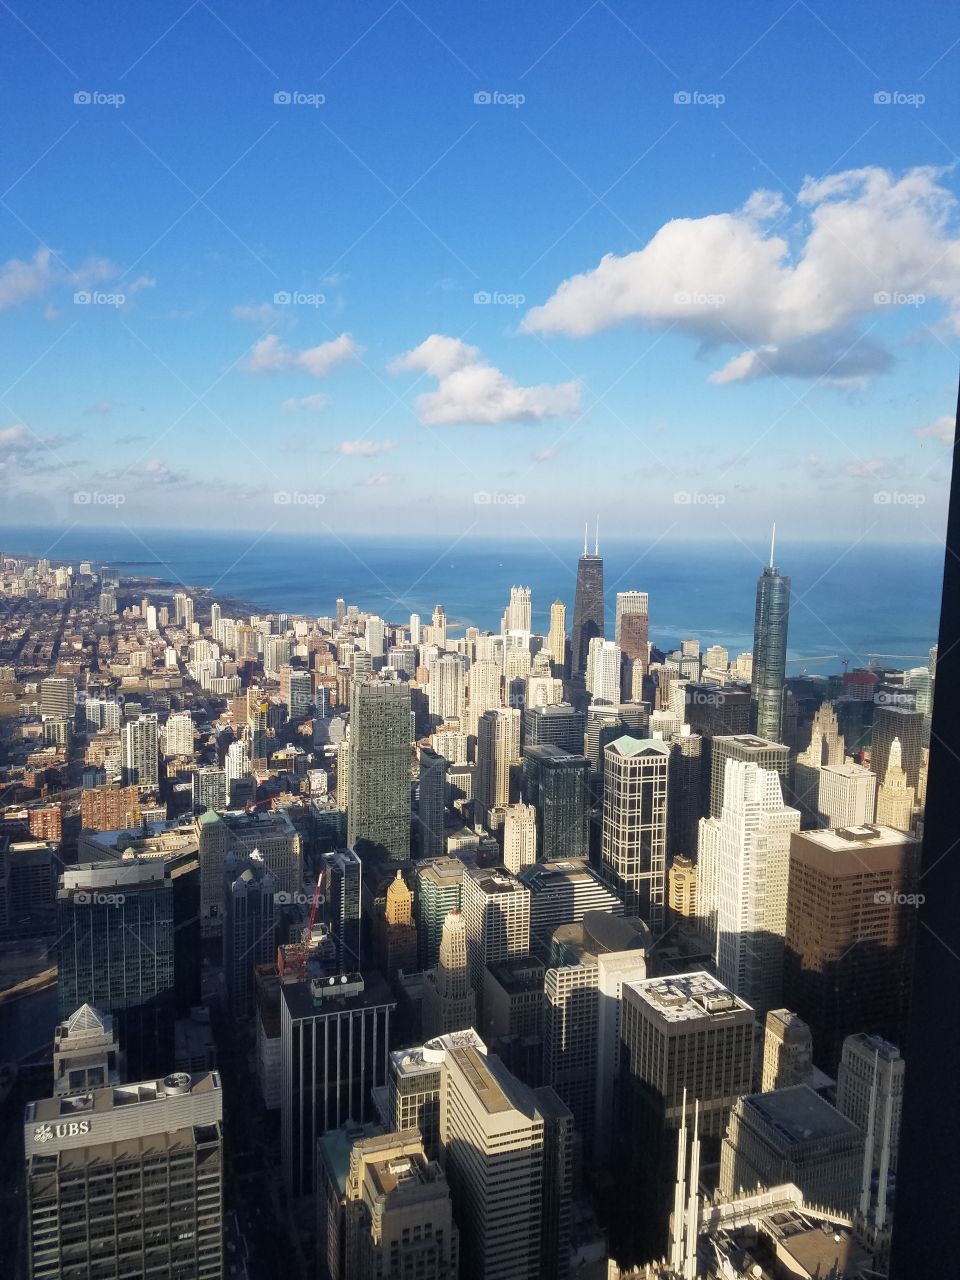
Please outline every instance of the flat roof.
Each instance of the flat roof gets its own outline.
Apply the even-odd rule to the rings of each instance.
[[[796,1145],[837,1137],[860,1137],[860,1131],[857,1125],[838,1111],[806,1084],[799,1084],[763,1093],[745,1096],[744,1104],[789,1143]]]
[[[722,1017],[727,1019],[731,1013],[746,1013],[753,1017],[753,1010],[710,974],[701,970],[688,974],[673,975],[624,984],[625,988],[634,992],[653,1014],[663,1022],[676,1023]]]
[[[804,843],[812,844],[833,852],[841,853],[853,850],[865,850],[890,845],[917,844],[909,834],[891,827],[874,824],[865,824],[861,826],[820,830],[809,830],[801,833]]]
[[[311,990],[310,980],[281,985],[281,999],[293,1021],[331,1016],[346,1011],[388,1005],[395,1008],[396,1000],[386,982],[379,973],[374,972],[364,976],[364,990],[356,993],[353,983],[343,984],[355,994],[336,996],[336,986],[329,988],[331,994],[315,1002]]]

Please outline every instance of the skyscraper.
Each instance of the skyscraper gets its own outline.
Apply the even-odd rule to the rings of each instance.
[[[314,1191],[317,1139],[329,1130],[342,1127],[349,1119],[361,1125],[373,1115],[371,1090],[387,1084],[391,1015],[396,1005],[383,979],[375,975],[365,981],[357,974],[281,984],[281,1151],[284,1176],[288,1191],[294,1198]]]
[[[174,971],[174,885],[166,876],[163,859],[136,859],[80,865],[64,869],[57,897],[58,1016],[64,1020],[85,1003],[113,1016],[121,1047],[127,1056],[129,1074],[135,1078],[164,1074],[173,1066],[175,1002]]]
[[[523,738],[525,747],[552,744],[568,752],[579,754],[583,752],[586,721],[585,713],[568,704],[552,704],[543,706],[525,707],[522,720]]]
[[[321,916],[334,940],[337,971],[341,974],[351,974],[359,971],[361,962],[361,926],[362,918],[361,895],[361,859],[353,849],[345,848],[323,854],[321,876],[323,888],[323,904]]]
[[[522,586],[511,586],[510,599],[502,620],[501,632],[516,631],[530,632],[531,628],[531,588]]]
[[[406,684],[357,679],[352,685],[350,723],[350,801],[348,809],[348,843],[362,858],[364,853],[403,860],[409,856],[411,801],[410,772],[410,692]]]
[[[445,851],[445,796],[448,761],[443,755],[429,748],[421,748],[419,754],[418,815],[421,857],[432,858],[442,856]]]
[[[480,820],[488,821],[491,810],[507,806],[512,799],[519,770],[520,746],[520,711],[516,708],[498,708],[484,713],[480,718],[478,729],[477,753],[478,773],[477,797]]]
[[[458,858],[445,856],[415,863],[416,883],[414,909],[420,955],[420,968],[425,970],[435,967],[438,962],[444,924],[447,914],[452,910],[459,910],[461,905],[462,880],[465,866]]]
[[[192,776],[192,797],[193,805],[202,809],[221,810],[226,808],[228,800],[227,787],[227,779],[225,770],[214,766],[201,766]]]
[[[480,718],[485,712],[501,707],[501,685],[502,673],[500,664],[492,658],[479,658],[471,665],[468,675],[467,733],[471,738],[476,739],[478,735]]]
[[[589,642],[585,678],[586,689],[594,703],[604,702],[619,706],[621,682],[621,650],[615,642],[605,640],[600,637],[593,637]]]
[[[141,716],[124,724],[121,737],[123,780],[126,785],[135,785],[141,789],[156,789],[159,781],[158,758],[158,721],[155,713]]]
[[[477,1020],[476,999],[470,979],[464,918],[459,910],[450,910],[444,920],[438,966],[425,972],[423,996],[423,1034],[428,1039],[449,1032],[464,1030],[475,1026]]]
[[[273,960],[276,955],[274,900],[274,883],[262,860],[258,859],[239,874],[229,887],[226,900],[227,906],[223,939],[223,953],[228,1009],[232,1019],[248,1018],[253,1012],[255,966]]]
[[[589,761],[581,754],[572,754],[552,745],[527,746],[523,754],[522,789],[525,800],[535,808],[537,817],[537,858],[544,860],[577,858],[589,855],[590,796],[589,791]]]
[[[791,583],[790,578],[782,575],[774,564],[774,546],[772,542],[770,563],[763,570],[757,585],[751,688],[754,732],[759,736],[779,743],[783,730],[783,694],[785,675]]]
[[[664,1256],[677,1156],[677,1139],[684,1118],[691,1125],[695,1103],[699,1105],[698,1124],[706,1161],[716,1157],[733,1104],[751,1087],[754,1023],[753,1011],[710,975],[702,972],[624,983],[620,1021],[621,1067],[616,1150],[620,1209],[615,1225],[618,1260],[636,1263]]]
[[[199,1277],[218,1280],[224,1275],[222,1108],[221,1084],[217,1072],[192,1075],[181,1073],[31,1102],[26,1107],[23,1129],[30,1280],[62,1280],[103,1274]]]
[[[505,873],[478,868],[468,870],[463,877],[462,907],[466,934],[468,960],[472,984],[477,995],[481,1001],[485,968],[488,964],[530,952],[530,890],[514,877]]]
[[[827,766],[843,765],[845,757],[845,745],[834,708],[829,702],[823,702],[814,715],[809,746],[797,755],[793,769],[792,788],[792,802],[800,810],[804,826],[819,825],[819,794],[822,769]]]
[[[875,816],[877,783],[876,777],[868,768],[852,763],[842,763],[834,765],[825,765],[820,771],[818,802],[818,825],[829,828],[856,827],[873,822]]]
[[[784,805],[778,773],[729,757],[726,762],[723,809],[720,818],[701,820],[698,859],[698,913],[713,940],[717,977],[737,996],[752,1006],[760,1017],[780,1003],[783,965],[783,941],[786,924],[791,834],[800,828],[800,811]]]
[[[912,826],[916,795],[914,787],[909,785],[906,771],[902,766],[902,752],[899,738],[894,738],[888,748],[886,768],[877,794],[876,817],[877,824],[908,832]]]
[[[720,817],[723,807],[726,760],[731,759],[754,763],[765,769],[774,769],[780,776],[782,785],[787,785],[789,769],[789,748],[778,741],[771,741],[752,734],[713,737],[710,749],[710,766],[708,816],[712,818]]]
[[[505,812],[503,833],[504,843],[503,847],[504,865],[513,874],[517,874],[523,866],[534,863],[537,857],[537,812],[532,804],[521,804],[509,805]]]
[[[566,605],[559,599],[552,603],[550,611],[550,624],[548,638],[548,644],[554,667],[558,671],[562,671],[565,665],[567,645],[566,636]]]
[[[900,764],[906,773],[907,785],[917,790],[922,759],[923,737],[923,713],[911,708],[879,701],[888,695],[877,693],[871,733],[870,767],[881,783],[885,777],[892,744],[895,739],[899,741],[901,752]]]
[[[667,801],[670,748],[661,741],[623,736],[607,746],[604,752],[604,788],[601,863],[602,875],[624,902],[628,915],[638,915],[648,923],[655,936],[662,933],[666,868]]]
[[[795,833],[792,837],[784,968],[784,1002],[809,1024],[813,1037],[815,1063],[828,1073],[836,1070],[845,1036],[867,1029],[897,1044],[904,1040],[915,929],[919,843],[902,832],[872,825],[859,828]]]
[[[762,1091],[766,1092],[806,1082],[811,1074],[813,1064],[812,1051],[812,1038],[809,1026],[792,1011],[782,1008],[768,1011],[764,1024],[763,1058],[761,1084]]]
[[[575,678],[585,675],[590,640],[604,635],[603,561],[599,553],[599,542],[597,533],[594,554],[588,554],[586,531],[585,532],[584,551],[578,563],[571,645],[571,675]]]

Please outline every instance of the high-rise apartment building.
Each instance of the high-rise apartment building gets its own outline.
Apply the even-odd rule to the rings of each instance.
[[[593,554],[588,553],[586,537],[583,554],[578,562],[571,644],[571,673],[574,678],[585,675],[590,640],[596,637],[602,638],[604,634],[604,614],[603,561],[599,553],[598,539]]]
[[[464,661],[459,654],[442,654],[429,666],[428,706],[433,723],[440,724],[448,720],[459,720],[464,716],[465,704],[465,678]]]
[[[736,995],[752,1006],[761,1017],[780,1003],[787,908],[791,834],[800,830],[800,812],[783,804],[779,774],[730,757],[726,762],[722,816],[701,821],[698,857],[698,914],[713,942],[717,977]]]
[[[628,915],[638,915],[647,922],[656,936],[662,931],[665,898],[668,776],[670,749],[661,741],[623,736],[607,746],[604,752],[604,785],[601,870],[606,881],[623,901]]]
[[[64,1020],[85,1003],[113,1016],[122,1050],[126,1053],[129,1074],[137,1078],[163,1073],[173,1065],[175,1003],[174,942],[174,884],[166,877],[163,859],[130,859],[64,868],[57,896],[58,1016]]]
[[[792,835],[784,969],[784,1002],[811,1026],[816,1064],[828,1073],[836,1071],[845,1037],[865,1029],[895,1043],[904,1041],[915,928],[919,843],[900,831],[874,825],[833,831],[802,832]]]
[[[522,793],[525,800],[535,808],[537,820],[537,857],[543,861],[563,860],[587,856],[589,852],[590,818],[590,768],[588,759],[580,753],[571,753],[553,744],[527,745],[524,751],[522,770]]]
[[[350,801],[348,809],[348,843],[362,858],[366,852],[377,858],[387,857],[404,860],[409,856],[411,807],[410,754],[411,733],[409,688],[406,684],[357,679],[352,685],[350,721]]]
[[[228,795],[226,771],[216,766],[201,766],[192,776],[192,799],[195,808],[218,810],[226,809],[228,802]]]
[[[178,757],[185,757],[192,758],[194,747],[194,727],[192,715],[188,710],[171,714],[166,721],[164,728],[164,755],[169,758]]]
[[[669,783],[670,803],[668,811],[668,853],[674,857],[680,855],[695,856],[698,840],[699,821],[703,814],[703,782],[704,768],[707,758],[704,741],[701,735],[689,732],[689,726],[684,725],[670,740],[670,752]]]
[[[522,804],[509,805],[505,811],[503,829],[503,858],[506,869],[514,875],[518,874],[522,867],[534,863],[537,858],[537,811],[532,804]]]
[[[315,1189],[317,1139],[329,1130],[340,1128],[349,1120],[362,1124],[374,1115],[370,1091],[387,1084],[391,1016],[396,1003],[382,978],[345,975],[285,983],[281,987],[281,1152],[284,1177],[289,1194],[297,1198]]]
[[[548,636],[548,646],[555,670],[562,671],[565,665],[567,645],[566,636],[566,605],[561,600],[556,600],[551,604],[550,615],[550,624]]]
[[[50,676],[40,680],[40,712],[43,719],[68,720],[74,716],[76,705],[76,689],[74,679],[68,676]]]
[[[546,745],[552,745],[570,753],[579,754],[583,752],[586,723],[585,714],[568,704],[554,704],[524,708],[523,717],[523,741],[526,747]]]
[[[697,908],[698,898],[697,891],[698,871],[697,864],[690,858],[682,854],[676,854],[668,872],[668,905],[673,916],[685,919],[695,918],[698,913]]]
[[[771,547],[771,563],[763,569],[757,585],[751,686],[753,714],[752,728],[757,735],[775,742],[780,741],[783,733],[783,699],[791,586],[790,578],[782,575],[773,563],[773,551]]]
[[[594,703],[605,703],[619,706],[621,682],[621,652],[619,646],[613,641],[605,640],[601,637],[595,637],[589,642],[585,675],[586,690]]]
[[[178,1073],[134,1083],[103,1087],[28,1103],[23,1120],[29,1277],[33,1280],[83,1280],[94,1275],[178,1277],[217,1280],[224,1276],[222,1106],[220,1078],[214,1071],[196,1075]]]
[[[97,831],[114,831],[140,827],[139,792],[135,785],[124,787],[105,786],[84,789],[81,794],[81,829]]]
[[[733,1105],[751,1087],[754,1023],[754,1012],[708,973],[702,972],[624,983],[620,1019],[621,1068],[615,1155],[621,1203],[614,1230],[618,1259],[635,1263],[664,1257],[677,1161],[677,1139],[683,1120],[691,1130],[695,1103],[705,1162],[716,1156]]]
[[[478,728],[477,753],[478,772],[477,801],[479,813],[487,821],[492,809],[506,807],[514,797],[520,758],[520,711],[516,708],[501,708],[485,712],[480,718]]]
[[[159,781],[158,754],[158,720],[155,714],[144,714],[124,724],[121,733],[121,754],[124,785],[135,785],[141,790],[157,789]]]
[[[362,918],[361,889],[362,864],[357,852],[349,847],[321,854],[322,909],[318,919],[325,924],[333,940],[333,951],[337,973],[351,974],[359,971],[361,963],[361,940]]]
[[[502,669],[500,663],[492,658],[478,658],[471,665],[468,675],[468,685],[467,730],[469,737],[476,739],[479,733],[479,720],[487,712],[499,708],[502,704],[501,690],[502,680]]]

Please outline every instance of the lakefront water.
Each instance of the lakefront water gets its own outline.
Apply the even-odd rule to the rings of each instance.
[[[513,583],[532,587],[534,630],[546,631],[551,601],[564,599],[571,624],[577,558],[583,546],[571,540],[509,542],[483,539],[287,535],[204,531],[10,527],[0,530],[0,547],[4,552],[123,564],[122,571],[212,589],[216,595],[238,597],[266,611],[332,615],[337,597],[396,623],[418,611],[427,621],[435,603],[444,604],[449,620],[496,631]],[[866,664],[870,654],[897,655],[891,665],[920,665],[937,636],[944,549],[935,545],[783,543],[777,544],[777,565],[792,577],[793,593],[789,639],[790,670],[823,673],[839,669],[842,658],[852,666]],[[603,543],[609,635],[617,590],[645,590],[650,596],[651,638],[664,649],[687,637],[728,646],[732,656],[751,647],[756,579],[768,550],[736,542],[661,542],[621,539]]]

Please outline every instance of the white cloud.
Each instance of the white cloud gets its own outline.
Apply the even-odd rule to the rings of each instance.
[[[0,267],[0,309],[5,309],[42,295],[54,280],[56,273],[53,256],[49,249],[38,249],[29,261],[10,259]]]
[[[363,350],[347,332],[332,340],[299,352],[292,351],[283,345],[275,334],[266,335],[255,344],[246,363],[246,370],[253,373],[305,372],[314,377],[323,377],[340,365],[357,358]]]
[[[886,470],[889,460],[881,457],[877,457],[867,460],[863,460],[847,463],[844,469],[847,475],[860,478],[874,478],[880,475]]]
[[[574,381],[558,384],[523,387],[483,359],[478,349],[450,336],[433,334],[417,347],[394,360],[389,367],[390,373],[421,372],[438,379],[437,390],[419,395],[415,402],[421,421],[427,425],[443,425],[459,423],[492,424],[511,422],[537,422],[549,417],[573,413],[580,409],[581,385]]]
[[[257,305],[249,305],[239,304],[234,306],[231,311],[232,318],[256,324],[262,327],[270,326],[278,317],[278,312],[269,302]]]
[[[306,397],[290,398],[282,402],[281,408],[288,412],[315,412],[324,409],[329,403],[329,397],[321,392]]]
[[[953,225],[958,202],[940,182],[941,171],[923,166],[898,177],[880,167],[852,170],[803,184],[794,211],[799,223],[787,236],[776,234],[769,219],[782,217],[788,208],[777,193],[755,191],[741,209],[695,219],[679,218],[664,224],[641,250],[620,257],[607,254],[595,268],[565,280],[543,305],[528,311],[522,326],[526,331],[584,337],[624,322],[663,329],[675,327],[709,347],[736,345],[746,348],[712,376],[715,382],[740,381],[773,373],[781,376],[822,377],[845,384],[875,374],[890,365],[890,354],[876,342],[859,339],[865,319],[936,300],[948,304],[954,324],[960,322],[960,240]]]
[[[935,439],[945,444],[953,444],[956,424],[954,416],[944,415],[934,422],[924,427],[915,428],[913,434],[919,439],[925,439],[930,438]]]
[[[366,457],[375,456],[389,451],[396,447],[395,441],[389,440],[377,441],[360,440],[352,441],[346,440],[341,442],[334,447],[333,452],[346,456],[359,456]]]
[[[396,477],[393,473],[387,472],[380,472],[372,475],[367,478],[365,482],[365,486],[382,487],[391,484],[395,481]]]
[[[123,286],[123,290],[126,296],[130,297],[135,295],[144,289],[156,287],[156,279],[148,276],[139,276],[131,282]]]

